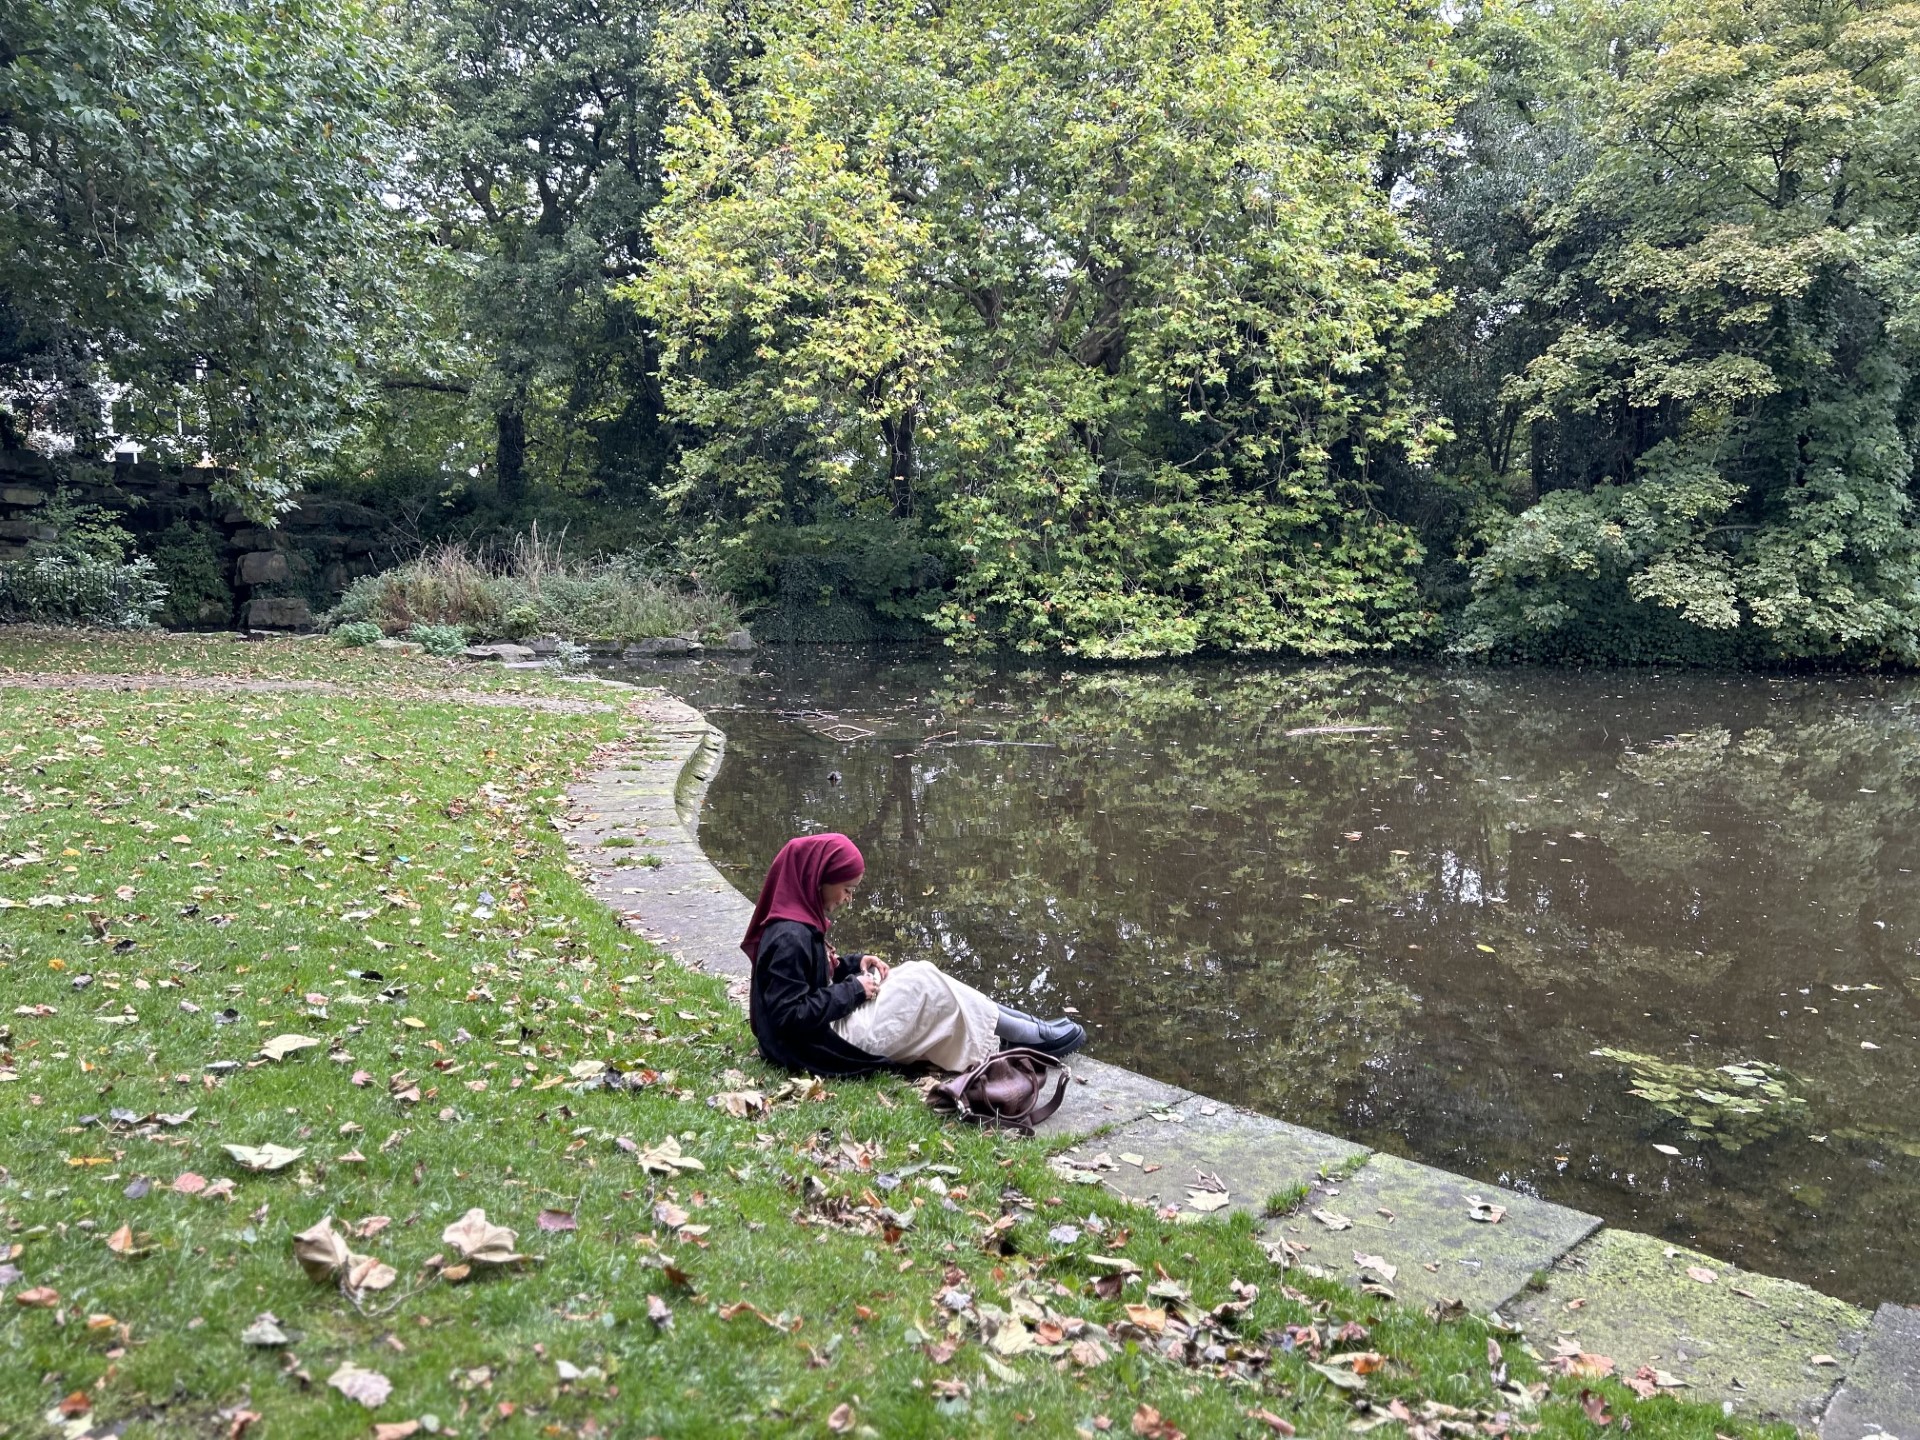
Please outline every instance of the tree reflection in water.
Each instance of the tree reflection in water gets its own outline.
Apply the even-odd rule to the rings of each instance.
[[[789,833],[840,828],[857,837],[872,866],[845,942],[935,959],[1003,998],[1081,1011],[1099,1054],[1216,1096],[1557,1200],[1860,1300],[1920,1298],[1920,1237],[1905,1220],[1920,1193],[1920,915],[1911,814],[1920,686],[1905,680],[1214,665],[1081,671],[979,665],[942,656],[804,651],[667,672],[665,682],[711,710],[729,736],[728,757],[708,798],[701,839],[744,890]],[[1805,1123],[1734,1152],[1629,1091],[1635,1076],[1604,1047],[1705,1070],[1751,1059],[1782,1067],[1806,1102]],[[835,718],[873,733],[847,744],[824,736]]]

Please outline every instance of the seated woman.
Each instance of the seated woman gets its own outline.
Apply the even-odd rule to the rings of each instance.
[[[906,962],[892,967],[875,955],[841,957],[825,942],[831,914],[851,898],[864,872],[864,859],[849,837],[832,833],[798,837],[785,844],[769,869],[742,947],[752,962],[750,1020],[763,1057],[773,1063],[826,1076],[854,1076],[889,1067],[924,1063],[949,1072],[970,1070],[1003,1046],[1025,1046],[1064,1056],[1085,1044],[1085,1029],[1068,1019],[1045,1022],[996,1002],[925,961]]]

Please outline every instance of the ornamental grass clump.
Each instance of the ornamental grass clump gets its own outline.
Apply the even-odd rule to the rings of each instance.
[[[739,627],[739,615],[731,600],[662,576],[631,554],[587,560],[567,556],[560,543],[533,531],[499,551],[457,544],[443,545],[380,574],[357,580],[328,618],[333,625],[370,621],[389,634],[417,625],[458,626],[472,638],[519,638],[546,633],[571,641],[599,638],[626,640],[673,635],[717,637]]]

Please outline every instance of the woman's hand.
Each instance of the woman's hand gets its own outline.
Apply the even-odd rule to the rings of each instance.
[[[863,974],[873,974],[881,981],[885,980],[890,972],[890,967],[879,955],[867,954],[860,957],[860,969]]]
[[[870,970],[863,969],[856,977],[862,986],[867,1000],[871,1001],[877,997],[880,989],[883,976]]]

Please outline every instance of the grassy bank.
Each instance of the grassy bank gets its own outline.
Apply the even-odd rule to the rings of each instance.
[[[1436,1320],[1274,1266],[1245,1220],[1177,1224],[1053,1172],[1042,1146],[939,1123],[900,1079],[790,1089],[761,1063],[721,984],[658,958],[581,893],[552,825],[570,776],[632,724],[618,711],[474,705],[433,686],[473,674],[406,657],[325,660],[350,693],[28,690],[4,677],[107,653],[73,641],[0,635],[0,985],[8,999],[0,1085],[0,1243],[12,1250],[0,1325],[0,1437],[70,1433],[337,1437],[420,1421],[462,1436],[947,1435],[1338,1435],[1358,1424],[1441,1435],[1594,1435],[1582,1389],[1644,1436],[1707,1439],[1739,1429],[1706,1407],[1635,1398],[1615,1381],[1542,1376],[1518,1343],[1467,1317]],[[302,1273],[292,1239],[327,1216],[387,1284],[355,1291]],[[441,1232],[473,1207],[515,1232],[523,1263],[468,1271]],[[245,655],[251,680],[304,675],[314,647],[290,644],[190,651]],[[348,1366],[379,1373],[392,1392],[370,1410],[328,1383]],[[185,665],[178,644],[143,653],[130,643],[112,661],[140,673]],[[226,1146],[301,1151],[279,1170],[249,1170]],[[243,1339],[262,1313],[275,1317],[284,1346]],[[637,1090],[596,1084],[604,1064],[643,1078]],[[1173,1359],[1155,1352],[1184,1327],[1194,1336]],[[1503,1344],[1507,1386],[1498,1385],[1488,1340]],[[285,1034],[319,1042],[268,1059]]]

